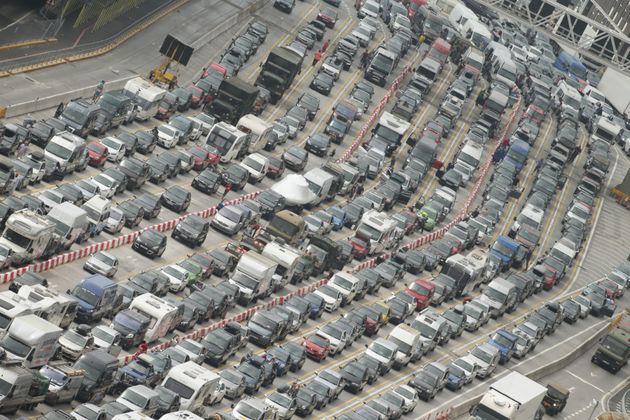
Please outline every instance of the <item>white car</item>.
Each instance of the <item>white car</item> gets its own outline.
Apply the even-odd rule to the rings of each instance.
[[[340,353],[345,349],[348,344],[349,337],[347,336],[347,332],[338,328],[331,324],[326,324],[317,330],[316,334],[321,336],[329,340],[331,349],[330,356],[336,355]]]
[[[419,398],[417,393],[415,389],[407,385],[401,385],[392,390],[394,393],[398,395],[403,399],[404,403],[402,410],[403,414],[409,413],[413,411],[417,405]]]
[[[47,211],[48,210],[65,201],[64,196],[57,191],[51,190],[47,190],[40,193],[37,197],[43,204]]]
[[[343,295],[336,289],[331,286],[324,285],[313,292],[321,297],[325,302],[325,310],[328,312],[333,312],[339,308],[341,304]]]
[[[119,262],[117,258],[113,255],[105,251],[101,251],[91,255],[89,259],[84,263],[83,269],[93,274],[100,274],[107,277],[113,277],[116,273],[119,266]]]
[[[101,197],[108,199],[112,198],[115,194],[118,187],[118,182],[110,176],[103,174],[99,174],[89,179],[91,182],[98,186]]]
[[[206,352],[206,348],[200,343],[196,341],[190,339],[186,339],[178,343],[175,348],[189,355],[191,360],[199,364],[203,362]]]
[[[269,167],[269,159],[261,154],[255,153],[245,157],[240,163],[240,167],[241,166],[246,169],[249,173],[249,181],[252,183],[256,183],[262,181],[266,175],[268,171]]]
[[[452,363],[458,367],[464,372],[466,380],[465,379],[465,384],[471,383],[476,376],[479,369],[479,366],[475,360],[475,359],[470,356],[464,356],[453,361]]]
[[[169,288],[171,292],[176,293],[180,292],[186,288],[187,282],[187,276],[188,272],[182,267],[174,264],[162,268],[160,272],[166,276],[167,276],[170,283],[170,287]]]
[[[103,408],[89,403],[78,405],[70,414],[74,419],[79,420],[90,420],[104,418],[106,413]]]
[[[139,412],[150,417],[154,415],[159,406],[159,394],[152,389],[144,385],[136,385],[126,389],[115,401],[129,408],[133,412]]]
[[[174,147],[178,143],[181,136],[181,132],[174,127],[167,124],[165,124],[157,127],[158,135],[157,144],[165,148],[170,149]]]
[[[94,340],[94,347],[102,350],[115,356],[118,356],[121,350],[120,344],[121,334],[112,328],[103,325],[99,325],[91,329],[91,333]]]
[[[107,157],[107,160],[118,163],[124,158],[126,149],[125,144],[119,140],[113,137],[106,137],[101,139],[100,143],[106,147],[109,153]]]
[[[274,392],[265,399],[265,404],[276,409],[277,413],[277,418],[283,420],[292,418],[295,413],[297,407],[295,399],[287,394],[278,392]]]

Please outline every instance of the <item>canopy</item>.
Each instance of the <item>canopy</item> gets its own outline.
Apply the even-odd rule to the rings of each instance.
[[[307,181],[303,176],[296,174],[289,174],[283,179],[274,184],[270,189],[284,197],[288,205],[297,205],[302,206],[314,202],[317,198],[316,194],[309,189],[309,185]]]

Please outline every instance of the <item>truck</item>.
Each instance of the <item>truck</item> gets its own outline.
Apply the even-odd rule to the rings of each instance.
[[[0,239],[0,244],[4,245],[13,251],[14,260],[14,264],[20,266],[27,264],[37,259],[53,254],[58,250],[60,242],[59,237],[55,232],[56,225],[44,216],[27,209],[13,213],[7,220],[4,231]]]
[[[517,372],[512,372],[490,385],[489,389],[482,397],[480,401],[471,411],[473,418],[480,420],[489,420],[499,418],[509,420],[542,420],[544,413],[544,409],[542,405],[543,399],[547,392],[547,388]]]
[[[266,146],[273,134],[273,126],[261,118],[252,114],[246,114],[239,119],[236,128],[248,135],[247,148],[247,152],[251,154],[260,151]]]
[[[309,253],[319,261],[321,271],[331,270],[341,270],[344,266],[341,249],[341,245],[336,242],[327,236],[316,234],[309,238],[309,241],[307,247],[307,253]]]
[[[514,264],[517,253],[520,247],[520,244],[514,240],[506,236],[499,236],[490,250],[490,261],[499,267],[500,271],[505,271],[511,267]]]
[[[607,100],[613,107],[616,111],[628,118],[630,118],[630,78],[626,75],[612,68],[606,68],[597,86],[600,91],[605,94]]]
[[[304,56],[300,54],[295,50],[284,47],[277,47],[270,52],[255,82],[255,86],[259,86],[269,91],[271,98],[271,103],[276,104],[290,87],[297,75],[301,72]]]
[[[0,346],[4,349],[8,360],[16,361],[20,361],[23,366],[27,368],[38,368],[46,364],[55,354],[57,350],[57,342],[63,331],[62,329],[57,326],[34,314],[30,314],[15,318],[9,328],[7,333],[0,342]]]
[[[67,201],[53,206],[46,217],[55,224],[55,232],[60,237],[61,245],[64,249],[69,249],[74,242],[81,242],[86,239],[89,234],[89,221],[86,211],[70,202]]]
[[[97,322],[112,311],[118,287],[112,280],[100,274],[93,274],[81,280],[79,284],[69,293],[78,301],[79,307],[76,319],[78,323],[90,323]]]
[[[611,189],[611,194],[616,198],[617,202],[621,204],[630,209],[630,170],[628,170],[622,182]]]
[[[254,252],[250,251],[241,256],[233,274],[229,281],[230,283],[240,288],[239,304],[246,306],[250,303],[255,301],[259,298],[268,296],[273,292],[272,279],[278,264],[268,258]]]
[[[208,114],[231,124],[236,124],[241,117],[252,112],[254,104],[259,94],[259,89],[236,77],[232,77],[227,79],[222,80],[212,102],[203,110]]]
[[[613,327],[600,341],[596,350],[591,359],[591,362],[596,364],[609,371],[615,374],[626,365],[630,357],[630,308],[626,308],[625,312],[620,315],[613,323]]]
[[[177,365],[171,368],[162,383],[162,386],[180,395],[180,409],[195,412],[203,410],[204,402],[211,397],[219,385],[219,376],[210,370],[191,361]]]
[[[282,210],[274,214],[274,215],[262,234],[263,235],[267,235],[271,238],[279,238],[289,245],[296,245],[301,241],[304,236],[306,224],[302,218],[296,214],[288,210]]]
[[[45,399],[45,403],[52,406],[53,405],[70,402],[75,399],[85,375],[84,371],[75,369],[68,365],[57,363],[52,363],[39,368],[39,374],[49,380],[49,385]]]

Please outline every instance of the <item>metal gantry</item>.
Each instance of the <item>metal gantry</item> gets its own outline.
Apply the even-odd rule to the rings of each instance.
[[[630,76],[630,38],[619,31],[612,21],[606,25],[596,21],[580,13],[578,5],[573,8],[561,4],[553,0],[533,0],[529,1],[517,0],[485,0],[484,4],[498,13],[508,15],[523,24],[544,33],[557,42],[575,51],[584,57],[605,66],[614,68]]]

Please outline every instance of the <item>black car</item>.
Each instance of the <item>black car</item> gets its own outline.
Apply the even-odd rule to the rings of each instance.
[[[313,413],[317,403],[317,394],[311,390],[301,387],[297,393],[296,397],[297,405],[296,414],[302,417],[305,417]]]
[[[169,188],[162,194],[161,199],[163,205],[167,208],[178,213],[183,212],[187,210],[190,204],[191,200],[191,193],[185,189],[179,186],[174,186]]]
[[[319,72],[314,78],[310,85],[310,88],[321,94],[325,96],[329,96],[334,84],[334,78],[328,74],[324,72]]]
[[[170,171],[169,178],[174,177],[181,173],[182,168],[182,164],[180,156],[176,152],[172,151],[164,152],[157,156],[158,159],[164,161],[169,165]]]
[[[131,199],[121,203],[117,206],[123,213],[125,217],[125,227],[132,228],[139,225],[142,220],[144,216],[144,211],[143,207],[137,204],[135,200]]]
[[[216,193],[218,189],[221,184],[222,179],[221,174],[217,173],[213,168],[206,168],[194,178],[191,184],[193,188],[206,194],[212,194]]]
[[[206,238],[210,224],[206,219],[196,215],[190,215],[179,222],[176,226],[172,233],[172,238],[184,243],[194,246],[198,246],[202,245]]]
[[[292,11],[295,5],[295,0],[275,0],[273,5],[274,7],[283,11],[290,14]]]
[[[166,414],[178,411],[180,407],[180,395],[175,392],[168,389],[161,385],[157,385],[154,389],[157,393],[159,397],[158,402],[158,408],[155,413],[155,417],[159,418]]]
[[[157,144],[157,137],[150,131],[140,131],[135,133],[136,139],[137,139],[136,150],[138,152],[145,155],[152,153],[155,148]]]
[[[187,331],[195,327],[200,320],[201,316],[199,308],[191,302],[186,300],[178,301],[184,305],[184,309],[182,317],[176,329],[183,332]],[[168,298],[165,300],[169,300]]]
[[[115,135],[115,138],[121,142],[125,145],[125,156],[129,156],[133,155],[136,151],[138,146],[138,138],[136,134],[124,131],[121,131]]]
[[[72,203],[77,206],[81,206],[85,202],[85,198],[81,190],[74,186],[70,184],[63,184],[58,187],[54,190],[63,195],[64,199]]]
[[[307,110],[308,120],[313,121],[316,115],[320,108],[320,101],[318,97],[309,93],[303,93],[298,100],[297,105]]]
[[[126,175],[122,172],[116,168],[108,168],[102,173],[114,179],[118,184],[116,191],[116,193],[120,193],[124,192],[127,186],[128,179]]]
[[[55,132],[55,128],[43,121],[38,121],[33,124],[30,128],[31,142],[43,148],[47,145],[50,139],[54,136]]]
[[[146,193],[135,199],[134,202],[143,208],[143,217],[146,219],[150,219],[154,218],[158,216],[161,210],[161,206],[160,197],[154,194]]]
[[[170,175],[172,171],[170,165],[166,162],[156,157],[151,157],[147,162],[149,166],[149,180],[155,184],[163,183]]]
[[[416,389],[420,398],[426,401],[433,399],[438,391],[438,378],[434,376],[423,370],[422,370],[409,381],[408,385]]]
[[[321,157],[324,157],[328,155],[331,145],[330,139],[325,135],[321,133],[315,133],[307,138],[304,148],[311,153]]]
[[[361,392],[368,382],[369,371],[368,367],[357,362],[353,361],[342,368],[341,373],[342,376],[345,381],[345,385],[344,389],[350,392],[357,394]]]
[[[187,297],[184,300],[196,306],[199,310],[199,321],[202,322],[208,321],[211,317],[213,312],[214,307],[214,303],[211,298],[205,295],[198,291],[194,291]]]
[[[207,352],[205,356],[205,362],[215,367],[218,367],[227,361],[233,354],[236,350],[234,347],[235,342],[232,336],[221,328],[208,333],[201,341],[201,344],[207,348]]]
[[[224,186],[231,184],[232,188],[232,191],[236,191],[241,190],[245,187],[249,178],[249,172],[243,167],[237,164],[232,164],[221,174],[222,178],[221,181]]]
[[[424,270],[425,266],[425,254],[424,254],[417,250],[407,250],[409,251],[399,252],[394,256],[394,261],[398,262],[402,264],[405,270],[411,274],[418,274]]]
[[[271,190],[264,190],[256,197],[256,201],[260,204],[262,215],[263,218],[268,220],[272,218],[275,213],[285,208],[286,202],[285,198],[277,193]]]
[[[396,296],[392,299],[388,301],[390,311],[390,315],[389,322],[395,325],[403,323],[413,312],[415,308],[415,301],[412,306],[407,301],[402,298],[402,294],[410,296],[403,292],[402,292],[401,296]]]
[[[227,276],[235,267],[237,262],[236,258],[232,255],[220,249],[215,249],[206,254],[214,261],[214,265],[213,274],[214,274],[220,277]]]
[[[146,271],[148,272],[143,272],[134,276],[129,279],[129,283],[146,290],[154,294],[159,297],[166,295],[168,292],[170,285],[168,278],[162,273],[157,271]]]
[[[148,163],[144,161],[130,157],[131,158],[126,158],[118,165],[118,169],[127,176],[127,184],[126,188],[129,190],[140,188],[150,176],[150,167]]]
[[[147,229],[140,234],[133,242],[132,248],[136,251],[147,257],[152,258],[160,257],[165,252],[167,241],[167,237],[162,233],[151,229]]]
[[[286,167],[294,171],[299,172],[303,170],[306,166],[308,161],[308,154],[305,150],[300,148],[296,146],[291,146],[282,154],[282,159],[285,163]]]
[[[280,347],[291,354],[291,364],[290,369],[292,372],[296,372],[301,369],[305,362],[307,354],[305,347],[298,344],[292,341],[288,341]]]
[[[263,356],[253,355],[255,356],[250,356],[241,362],[237,369],[240,372],[246,376],[246,393],[251,394],[253,393],[252,385],[258,384],[258,388],[254,389],[257,391],[261,386],[268,386],[272,384],[276,377],[276,371],[273,362],[266,360]]]

